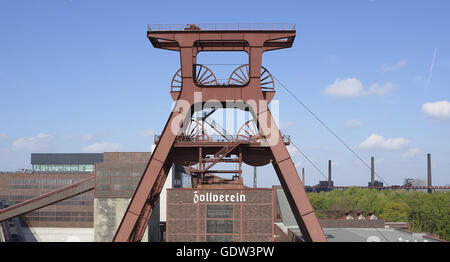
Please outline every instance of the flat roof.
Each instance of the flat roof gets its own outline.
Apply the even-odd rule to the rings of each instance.
[[[31,165],[40,164],[93,164],[97,162],[103,162],[103,153],[31,153]]]
[[[328,242],[407,242],[425,242],[423,241],[432,242],[442,242],[431,238],[426,237],[424,233],[411,233],[392,228],[323,228],[323,230]],[[302,235],[298,227],[289,228],[296,236],[302,238]]]

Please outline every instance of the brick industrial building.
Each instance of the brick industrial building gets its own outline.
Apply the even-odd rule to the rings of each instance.
[[[219,187],[217,188],[199,189],[169,189],[167,192],[167,241],[174,242],[234,242],[247,241],[266,242],[273,241],[273,223],[274,221],[273,210],[274,201],[272,189],[267,189],[259,188],[223,189]]]
[[[27,241],[96,241],[107,242],[111,241],[114,234],[151,154],[150,152],[108,152],[99,154],[31,154],[32,170],[23,172],[0,172],[0,202],[11,206],[36,197],[44,195],[53,190],[65,187],[95,176],[95,189],[35,210],[21,216]],[[150,223],[152,235],[146,237],[144,241],[164,241],[165,205],[161,205],[161,212],[158,212]],[[189,186],[179,167],[174,167],[165,184],[165,188]],[[161,194],[161,199],[165,199],[165,189]]]
[[[78,182],[93,176],[95,171],[94,168],[95,162],[103,162],[103,154],[31,154],[31,160],[32,168],[31,172],[5,172],[0,174],[0,200],[10,206],[46,193],[49,191]],[[54,204],[26,214],[23,217],[30,227],[84,228],[93,228],[93,213],[94,193],[91,191]]]

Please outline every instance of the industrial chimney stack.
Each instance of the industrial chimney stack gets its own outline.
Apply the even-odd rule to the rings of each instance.
[[[302,182],[304,186],[305,184],[305,170],[306,169],[302,168]]]
[[[371,160],[371,188],[375,188],[374,179],[374,158],[372,155]]]
[[[427,155],[427,181],[428,193],[432,193],[432,189],[431,188],[432,184],[431,175],[431,155],[429,152]]]
[[[332,185],[331,180],[332,182],[331,175],[331,160],[329,160],[328,163],[328,187],[332,187]]]

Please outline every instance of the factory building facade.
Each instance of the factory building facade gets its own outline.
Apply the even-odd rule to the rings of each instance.
[[[167,189],[167,213],[166,236],[168,242],[239,242],[243,241],[250,242],[268,242],[273,241],[273,223],[274,221],[273,210],[274,201],[272,189],[262,188],[257,189],[244,187],[240,189],[233,189],[221,188],[219,186],[211,188]]]
[[[91,177],[95,176],[95,189],[22,215],[21,220],[24,224],[28,241],[81,241],[88,242],[92,241],[107,242],[111,241],[151,155],[151,152],[108,152],[97,154],[35,154],[31,154],[32,171],[28,172],[0,172],[0,201],[8,207],[44,194],[56,189],[76,183]],[[169,174],[161,194],[162,203],[155,212],[149,224],[151,235],[145,236],[144,241],[165,241],[165,204],[166,188],[190,187],[190,180],[180,167],[174,166]]]
[[[32,172],[9,172],[0,174],[0,199],[4,204],[13,205],[46,193],[52,190],[76,183],[93,176],[95,163],[103,161],[103,154],[31,154],[31,163],[33,167]],[[23,220],[31,227],[81,228],[93,228],[93,213],[94,193],[91,191],[31,212],[22,216]]]

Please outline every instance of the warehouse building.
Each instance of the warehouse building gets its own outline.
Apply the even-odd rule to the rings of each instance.
[[[46,193],[52,190],[76,183],[93,176],[95,171],[95,162],[103,162],[103,154],[78,154],[74,153],[68,154],[39,154],[31,153],[32,172],[8,172],[0,174],[0,201],[10,206]],[[91,191],[31,212],[23,215],[21,221],[26,225],[25,238],[30,241],[63,241],[69,239],[83,241],[92,241],[92,231],[94,218],[93,211],[94,196],[93,191]]]
[[[10,206],[44,194],[56,189],[73,184],[94,176],[95,176],[96,189],[33,211],[21,216],[26,241],[53,241],[57,242],[74,241],[90,242],[95,241],[111,241],[114,234],[145,167],[151,155],[151,152],[108,152],[99,154],[68,153],[56,154],[31,154],[31,160],[32,168],[31,172],[0,172],[0,201]],[[143,240],[159,241],[164,240],[165,208],[165,200],[156,213],[150,223],[153,227],[152,234]],[[183,169],[179,167],[173,167],[166,181],[161,199],[165,199],[165,188],[189,186],[190,180],[186,179],[186,175],[182,173]],[[164,214],[160,218],[158,213]]]

